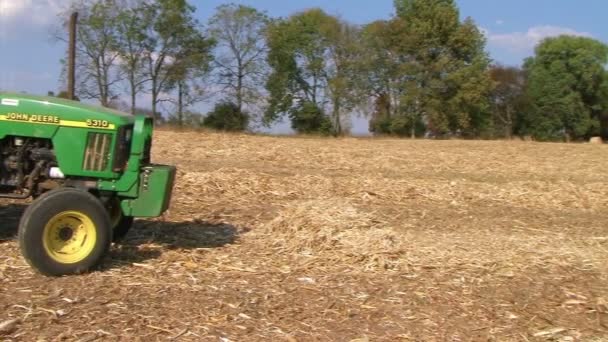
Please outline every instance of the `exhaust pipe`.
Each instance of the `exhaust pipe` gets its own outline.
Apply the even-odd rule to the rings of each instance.
[[[73,12],[70,18],[69,28],[68,67],[68,86],[67,93],[68,99],[73,100],[75,99],[75,74],[76,52],[76,31],[78,16],[78,12]]]

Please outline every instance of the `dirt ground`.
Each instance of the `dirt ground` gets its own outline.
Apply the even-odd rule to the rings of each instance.
[[[139,221],[123,243],[114,246],[99,271],[79,276],[48,279],[33,272],[20,256],[14,234],[24,203],[2,201],[0,208],[0,323],[16,319],[0,336],[0,340],[15,341],[103,340],[138,341],[480,341],[608,341],[608,146],[581,144],[547,144],[522,142],[434,141],[292,138],[159,131],[154,142],[154,161],[178,165],[179,172],[171,209],[163,218]]]

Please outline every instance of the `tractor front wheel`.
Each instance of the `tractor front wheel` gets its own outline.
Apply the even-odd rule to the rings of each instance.
[[[126,216],[124,215],[120,206],[120,201],[116,198],[112,198],[106,206],[108,213],[109,214],[113,232],[113,242],[120,242],[127,234],[133,225],[134,221],[134,217]]]
[[[99,199],[87,192],[69,188],[61,188],[44,194],[30,205],[22,216],[19,228],[19,241],[21,250],[26,260],[31,266],[44,275],[56,276],[83,273],[98,265],[108,250],[112,239],[112,229],[109,215]]]

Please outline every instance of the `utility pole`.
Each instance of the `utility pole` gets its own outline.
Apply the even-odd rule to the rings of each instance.
[[[75,99],[75,75],[76,53],[76,31],[78,16],[78,12],[73,12],[70,18],[69,28],[68,67],[68,87],[67,91],[68,95],[68,99],[73,100]]]

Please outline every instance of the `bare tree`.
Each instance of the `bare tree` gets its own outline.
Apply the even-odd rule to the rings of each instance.
[[[242,112],[244,106],[255,103],[260,98],[260,85],[264,84],[263,80],[266,61],[266,55],[267,49],[265,41],[265,30],[269,20],[266,14],[248,6],[232,4],[218,6],[215,14],[209,21],[209,30],[211,37],[217,41],[215,65],[217,72],[218,82],[223,90],[236,105],[238,110]]]
[[[199,32],[188,40],[188,44],[184,45],[176,56],[172,67],[172,71],[167,84],[168,90],[175,89],[177,93],[177,100],[171,100],[176,106],[176,120],[180,126],[184,123],[184,114],[186,109],[195,104],[210,98],[204,83],[210,71],[210,62],[212,59],[210,52],[212,48],[212,41],[205,39]]]
[[[116,43],[117,51],[120,57],[120,67],[125,77],[127,83],[130,96],[130,113],[135,114],[137,95],[143,91],[143,86],[148,80],[144,71],[144,57],[149,45],[149,41],[146,35],[148,28],[151,24],[153,12],[152,7],[143,0],[138,0],[131,3],[131,6],[125,6],[119,13],[116,19]]]
[[[116,34],[115,25],[120,7],[115,0],[104,0],[92,3],[86,2],[75,3],[69,11],[78,11],[80,19],[77,29],[77,52],[76,67],[77,71],[76,94],[81,99],[97,99],[102,106],[108,107],[116,94],[115,88],[122,80],[122,73],[118,67],[119,57],[116,47]],[[60,40],[66,40],[60,36]]]

